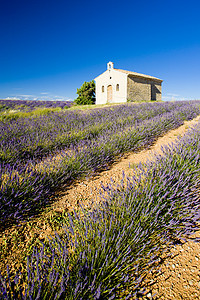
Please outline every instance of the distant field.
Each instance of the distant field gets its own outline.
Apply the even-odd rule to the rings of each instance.
[[[82,217],[72,215],[67,217],[68,232],[61,241],[58,236],[43,253],[33,252],[32,261],[29,266],[31,275],[22,282],[18,279],[13,279],[12,292],[5,292],[6,279],[0,279],[0,289],[7,295],[14,293],[17,300],[20,293],[20,286],[26,286],[28,298],[47,297],[53,299],[120,299],[123,287],[130,288],[132,280],[133,295],[141,281],[142,268],[155,264],[152,256],[163,248],[159,241],[170,241],[170,234],[179,237],[178,231],[184,233],[190,219],[190,214],[186,212],[191,203],[196,208],[196,198],[189,192],[196,179],[196,170],[199,160],[196,155],[198,151],[199,128],[180,143],[180,147],[166,152],[163,160],[158,159],[156,163],[142,168],[127,188],[121,186],[121,190],[112,191],[102,207],[92,212],[84,212]],[[191,120],[200,114],[200,101],[190,101],[134,104],[129,103],[92,109],[72,108],[70,103],[53,102],[37,103],[4,100],[0,102],[0,224],[1,232],[42,212],[53,193],[65,184],[108,167],[127,152],[140,150],[153,144],[156,139],[172,129],[179,127],[186,120]],[[69,253],[67,244],[73,251]],[[194,208],[192,214],[197,213]],[[33,267],[36,262],[37,267]]]
[[[71,106],[72,104],[72,102],[68,101],[45,101],[23,100],[0,100],[0,112],[12,109],[14,110],[23,111],[30,111],[36,108],[40,108],[44,107],[49,108],[54,108],[59,107],[63,109],[63,108],[67,108]]]

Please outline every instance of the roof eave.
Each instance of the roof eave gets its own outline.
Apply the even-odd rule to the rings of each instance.
[[[127,73],[128,77],[134,77],[146,79],[152,80],[160,82],[162,82],[164,81],[158,78],[152,77],[147,75],[147,76],[136,74],[130,74],[132,73],[128,74]]]

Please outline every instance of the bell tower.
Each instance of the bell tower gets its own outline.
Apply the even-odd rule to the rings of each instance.
[[[114,67],[114,63],[112,62],[108,62],[107,64],[107,68],[108,70],[112,70]]]

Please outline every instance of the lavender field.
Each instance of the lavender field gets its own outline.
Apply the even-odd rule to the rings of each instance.
[[[59,107],[63,109],[63,108],[67,108],[71,106],[72,104],[72,102],[64,101],[44,101],[22,100],[0,100],[0,113],[11,110],[20,111],[31,111],[36,109],[37,108],[55,108]]]
[[[106,189],[101,205],[90,211],[85,210],[68,215],[66,231],[62,236],[57,235],[40,249],[35,249],[27,262],[27,273],[3,276],[0,280],[0,290],[4,299],[125,299],[142,294],[141,287],[144,273],[154,267],[165,245],[172,246],[174,239],[186,238],[197,229],[196,221],[199,217],[199,201],[197,192],[199,185],[199,167],[200,127],[198,126],[181,139],[176,147],[165,149],[164,157],[157,157],[156,162],[147,164],[134,170],[135,176],[125,180],[120,187],[111,186]],[[1,138],[0,155],[1,162],[0,223],[3,230],[8,226],[40,212],[43,206],[47,205],[49,197],[63,184],[95,172],[107,167],[125,153],[129,151],[136,151],[151,146],[156,139],[172,129],[179,127],[186,120],[190,120],[200,114],[200,102],[190,101],[191,102],[127,104],[86,111],[61,111],[38,117],[11,119],[0,123]]]
[[[7,120],[0,123],[1,140],[0,149],[0,159],[1,165],[0,174],[1,178],[0,197],[0,222],[5,226],[13,222],[23,219],[40,211],[42,205],[48,204],[48,197],[60,186],[67,182],[109,166],[114,160],[128,151],[135,151],[151,145],[155,139],[171,129],[177,128],[186,120],[194,118],[199,112],[199,102],[179,102],[177,103],[148,103],[137,105],[128,104],[86,111],[69,111],[53,112],[47,115]]]

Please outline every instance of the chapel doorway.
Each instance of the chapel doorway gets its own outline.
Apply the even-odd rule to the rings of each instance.
[[[107,88],[107,103],[111,103],[112,101],[112,95],[113,97],[112,93],[113,95],[112,89],[112,85],[109,85]]]
[[[161,91],[157,88],[155,84],[151,84],[151,99],[152,101],[161,100]]]

